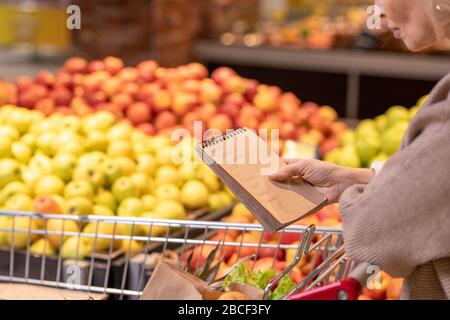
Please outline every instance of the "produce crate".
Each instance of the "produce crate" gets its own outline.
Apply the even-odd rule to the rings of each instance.
[[[145,244],[143,253],[133,256],[130,251],[116,258],[119,273],[111,277],[116,281],[120,278],[120,287],[115,283],[100,280],[108,279],[104,274],[95,270],[102,269],[111,275],[114,269],[111,256],[104,267],[98,268],[98,255],[85,256],[82,260],[67,260],[63,265],[61,280],[53,279],[45,280],[46,269],[50,264],[43,266],[38,273],[33,273],[34,279],[20,270],[32,270],[29,249],[22,253],[24,260],[15,259],[15,253],[3,257],[8,263],[8,273],[0,274],[0,281],[11,283],[22,283],[60,288],[70,288],[74,285],[72,280],[74,265],[79,267],[79,278],[75,288],[82,291],[97,293],[107,293],[110,299],[135,299],[140,296],[144,285],[149,275],[145,267],[149,259],[155,259],[157,263],[162,258],[155,255],[159,253],[177,266],[181,266],[186,263],[186,253],[195,247],[205,251],[212,246],[221,246],[222,253],[227,248],[235,248],[240,256],[245,257],[244,249],[252,248],[257,252],[268,248],[275,251],[293,249],[300,260],[301,255],[321,252],[324,263],[311,270],[311,274],[301,283],[297,289],[307,285],[316,279],[318,275],[329,267],[331,261],[335,262],[339,270],[333,275],[332,279],[344,275],[348,265],[347,260],[343,254],[343,248],[338,248],[342,243],[341,229],[320,230],[315,233],[315,227],[306,228],[299,226],[282,231],[282,233],[299,234],[298,238],[302,242],[289,245],[281,243],[263,243],[264,231],[260,225],[204,221],[182,221],[116,217],[49,215],[15,212],[0,212],[0,216],[8,216],[14,219],[21,218],[42,220],[56,218],[75,221],[81,223],[130,224],[137,226],[153,227],[163,227],[167,230],[175,230],[164,235],[154,235],[149,231],[149,236],[128,236],[111,234],[68,232],[60,232],[45,230],[21,229],[10,229],[3,227],[0,232],[14,232],[15,237],[20,233],[52,236],[53,235],[68,237],[64,244],[71,243],[80,245],[82,239],[90,239],[94,241],[93,248],[99,239],[107,240],[111,243],[115,240],[133,240]],[[229,232],[238,233],[252,232],[259,235],[259,241],[245,242],[233,242],[236,240],[219,240],[210,237],[216,233],[225,235]],[[288,274],[298,261],[296,259],[291,265],[283,269],[282,276]],[[225,209],[222,213],[215,213],[216,220],[228,213]],[[316,243],[311,243],[317,236],[321,237]],[[42,258],[38,267],[43,265]],[[330,281],[329,277],[323,281]]]
[[[94,252],[86,256],[84,260],[75,261],[75,263],[80,269],[80,274],[81,284],[86,286],[107,287],[123,290],[129,287],[128,280],[132,270],[128,271],[128,262],[130,257],[144,253],[149,254],[166,250],[161,243],[149,243],[139,252],[134,252],[130,254],[121,249],[114,250],[110,247],[110,252]],[[74,259],[63,259],[59,254],[57,257],[32,254],[27,250],[8,247],[0,246],[0,276],[11,277],[16,277],[34,280],[39,282],[48,281],[52,281],[58,283],[64,283],[68,278],[64,276],[69,267],[74,264]],[[212,221],[219,220],[230,213],[232,206],[215,212],[208,212],[205,208],[188,213],[187,220]],[[181,229],[173,229],[164,236],[171,238],[176,238],[183,237],[185,231]],[[188,234],[189,237],[197,236],[200,231],[195,229]],[[175,248],[179,245],[171,245],[170,248]],[[117,298],[117,295],[111,295],[110,298]],[[81,221],[88,221],[88,218]]]
[[[193,45],[200,28],[201,16],[201,8],[199,0],[138,0],[116,1],[100,0],[96,1],[86,0],[78,0],[73,2],[80,6],[82,14],[82,28],[73,33],[74,50],[80,55],[91,58],[101,58],[111,55],[119,56],[131,64],[142,60],[151,58],[157,60],[162,66],[176,66],[192,60]]]

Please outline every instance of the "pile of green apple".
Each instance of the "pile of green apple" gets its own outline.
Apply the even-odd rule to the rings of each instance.
[[[217,176],[205,165],[194,161],[194,141],[187,138],[176,144],[164,136],[149,136],[125,121],[118,122],[113,114],[103,111],[80,117],[72,115],[53,114],[47,118],[38,111],[7,105],[0,108],[0,209],[6,211],[30,211],[56,214],[140,217],[160,219],[185,219],[187,212],[203,208],[216,210],[230,206],[234,199],[232,195],[220,182]],[[81,246],[77,244],[79,239],[63,237],[51,236],[41,240],[32,236],[32,251],[54,253],[60,246],[64,257],[74,257],[74,247],[80,247],[82,252],[92,249],[92,239],[83,239]],[[0,245],[13,245],[18,248],[26,248],[29,235],[16,233],[13,242],[11,233],[0,231]],[[61,232],[62,220],[49,221],[45,227],[41,221],[33,221],[31,228],[36,229],[44,228]],[[73,221],[64,221],[64,231],[95,231],[96,225],[79,226]],[[131,229],[125,225],[117,231],[122,234],[148,234],[146,228]],[[30,218],[14,218],[15,229],[21,225],[28,230]],[[0,228],[9,229],[13,223],[11,218],[3,216],[0,220]],[[98,241],[94,249],[102,251],[109,248],[110,241]],[[98,232],[108,234],[112,232],[112,224],[102,223]],[[179,165],[173,164],[174,152],[178,153],[182,160]],[[163,233],[166,229],[154,227],[150,232],[154,235]]]
[[[373,161],[386,162],[399,148],[402,140],[411,120],[415,115],[426,100],[427,95],[418,100],[416,105],[409,109],[402,106],[393,106],[384,114],[379,116],[374,119],[367,119],[360,122],[354,131],[349,130],[341,135],[340,140],[341,147],[333,150],[324,157],[324,160],[344,166],[357,168],[364,167],[370,167]]]

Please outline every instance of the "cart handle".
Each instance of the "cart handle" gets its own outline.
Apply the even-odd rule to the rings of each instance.
[[[361,263],[354,268],[350,274],[350,277],[347,278],[332,284],[320,287],[288,296],[286,300],[357,300],[363,286],[366,282],[370,275],[367,271],[370,264],[366,263]]]
[[[286,300],[357,300],[361,289],[361,286],[358,280],[352,278],[348,278],[333,284],[321,287],[289,296]]]

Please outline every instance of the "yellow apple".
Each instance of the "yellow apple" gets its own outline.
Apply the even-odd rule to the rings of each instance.
[[[27,164],[31,158],[32,156],[32,150],[28,145],[23,142],[19,141],[17,141],[12,144],[11,149],[12,156],[18,161],[21,163]]]
[[[29,250],[31,254],[40,255],[52,256],[56,256],[57,252],[56,251],[53,247],[48,240],[42,238],[37,240],[31,245]]]
[[[92,247],[88,246],[90,245],[78,237],[73,236],[66,239],[63,244],[61,248],[61,254],[63,258],[68,259],[76,259],[81,260],[83,259],[91,253],[92,249]]]
[[[201,178],[202,182],[206,185],[210,192],[218,192],[221,188],[221,184],[219,178],[214,174],[215,175],[210,174],[206,174]]]
[[[6,223],[6,228],[11,230],[5,232],[6,243],[15,247],[15,248],[22,249],[27,247],[28,242],[32,243],[34,241],[39,238],[39,234],[33,233],[40,229],[37,219],[24,216],[7,219],[9,220]]]
[[[197,164],[190,162],[186,162],[188,163],[184,163],[178,168],[178,172],[181,177],[185,183],[186,182],[192,180],[196,179],[198,166]]]
[[[117,212],[118,216],[133,217],[138,217],[142,215],[145,211],[145,208],[143,202],[138,198],[131,197],[122,201],[119,207]]]
[[[209,191],[207,187],[201,182],[197,180],[193,180],[184,184],[181,190],[181,201],[183,205],[190,209],[197,209],[205,207],[208,205],[208,201]]]
[[[133,173],[130,177],[133,183],[136,187],[140,195],[147,194],[151,190],[152,182],[153,184],[152,179],[148,177],[145,173],[139,172],[135,172],[137,173]]]
[[[173,163],[172,157],[173,151],[172,153],[173,148],[170,146],[163,146],[160,150],[156,151],[156,161],[159,166],[165,166],[172,165]]]
[[[144,206],[146,212],[152,211],[156,206],[158,204],[158,200],[155,196],[151,195],[144,195],[141,199],[142,202]]]
[[[129,141],[125,140],[111,140],[109,144],[107,151],[108,156],[113,158],[122,157],[132,157],[133,155],[133,149],[132,145]]]
[[[158,201],[170,200],[179,201],[180,197],[180,191],[176,185],[172,184],[163,184],[155,188],[154,194]]]
[[[181,185],[182,181],[182,180],[176,168],[172,166],[162,166],[157,169],[155,177],[155,186],[158,186],[164,184],[173,184],[179,186]]]
[[[94,205],[93,209],[93,213],[94,215],[105,216],[113,216],[115,215],[113,211],[108,207],[107,207],[100,205]]]
[[[89,247],[93,248],[97,251],[104,251],[109,250],[113,243],[113,238],[102,238],[97,235],[108,235],[112,237],[115,228],[113,223],[101,222],[91,222],[83,229],[83,233],[91,236],[85,236],[81,238]]]
[[[122,171],[123,175],[129,176],[135,172],[136,172],[136,164],[133,159],[126,157],[119,157],[114,159],[114,161],[116,161],[120,167]]]
[[[49,219],[46,223],[46,227],[47,231],[53,232],[56,234],[47,234],[47,238],[51,245],[55,248],[59,248],[62,243],[69,237],[66,233],[71,232],[75,233],[79,232],[79,228],[78,223],[72,220],[54,219]]]
[[[109,191],[102,189],[97,192],[97,194],[94,199],[94,204],[109,208],[110,210],[114,212],[117,208],[117,206],[115,198],[113,194]]]
[[[135,254],[144,250],[144,244],[141,242],[135,240],[129,239],[122,239],[120,243],[120,249],[126,253],[127,254]]]
[[[136,169],[138,172],[142,172],[150,176],[154,175],[156,171],[157,165],[155,158],[152,155],[148,154],[141,154],[137,156],[137,165]]]

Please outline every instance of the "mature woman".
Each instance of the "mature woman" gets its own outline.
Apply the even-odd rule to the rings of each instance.
[[[434,88],[426,102],[412,121],[402,143],[401,150],[392,157],[379,172],[363,169],[353,169],[313,160],[296,160],[273,176],[273,180],[282,181],[294,176],[300,176],[308,181],[327,197],[330,204],[339,201],[342,217],[346,252],[354,261],[367,262],[377,265],[393,276],[406,278],[402,298],[407,299],[450,299],[450,74]],[[450,39],[450,0],[379,0],[379,4],[395,37],[402,39],[411,51],[417,51]]]

